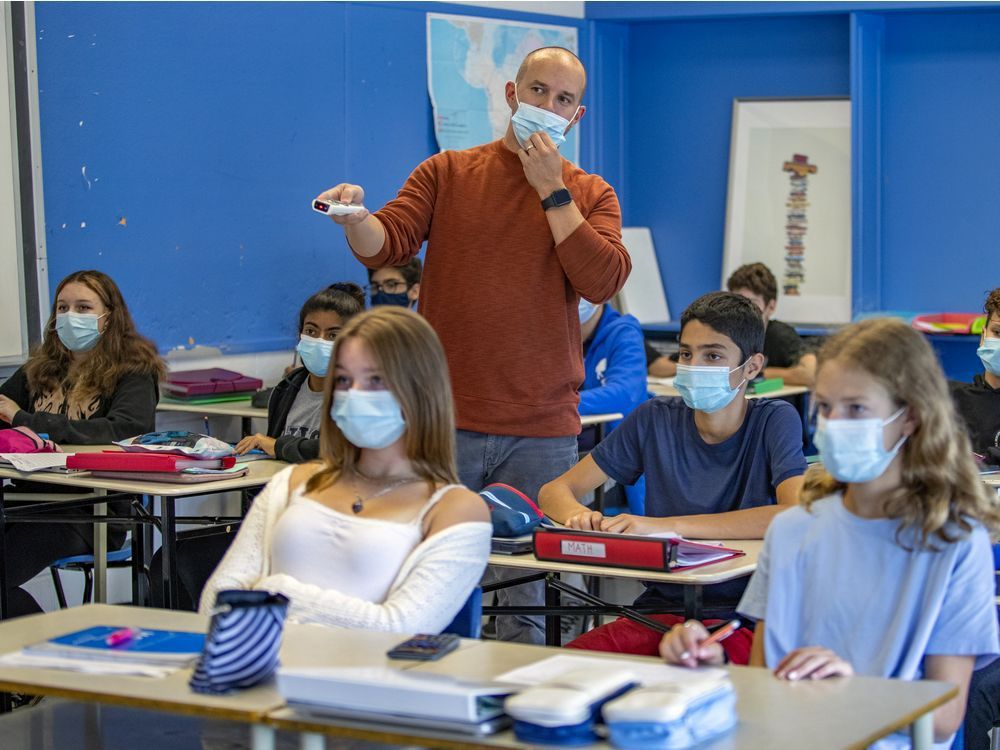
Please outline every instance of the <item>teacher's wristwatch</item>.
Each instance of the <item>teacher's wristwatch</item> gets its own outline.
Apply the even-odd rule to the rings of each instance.
[[[546,198],[540,202],[543,210],[565,206],[572,202],[572,197],[570,193],[567,189],[563,188],[555,191]]]

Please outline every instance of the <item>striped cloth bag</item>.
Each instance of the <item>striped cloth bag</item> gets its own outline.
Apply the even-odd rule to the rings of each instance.
[[[283,627],[289,601],[285,596],[262,591],[227,590],[219,592],[216,601],[216,610],[212,617],[204,649],[197,663],[189,684],[194,692],[220,694],[255,685],[271,675],[277,667]]]

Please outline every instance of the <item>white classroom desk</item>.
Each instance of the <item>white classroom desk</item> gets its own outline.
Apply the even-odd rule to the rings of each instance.
[[[932,711],[958,693],[954,686],[940,682],[887,680],[865,676],[793,683],[777,680],[768,670],[730,665],[727,669],[737,692],[738,725],[732,732],[714,742],[699,746],[699,750],[721,750],[808,747],[812,750],[862,748],[879,738],[910,726],[916,750],[928,750],[932,745]],[[301,748],[323,748],[325,735],[430,748],[528,748],[508,730],[482,738],[421,729],[309,716],[287,707],[272,681],[228,696],[210,696],[194,693],[186,686],[192,670],[188,668],[161,679],[91,675],[36,668],[0,667],[0,690],[64,697],[74,700],[248,723],[254,750],[273,750],[276,728],[303,733]],[[384,652],[405,637],[398,634],[366,632],[287,623],[280,658],[284,666],[386,666],[484,681],[564,651],[545,647],[464,639],[459,649],[432,663],[388,661]],[[89,605],[0,623],[0,641],[8,651],[89,626],[108,625],[206,631],[208,618],[194,613],[102,605]],[[657,662],[656,658],[590,653],[586,656],[617,661]],[[597,750],[611,747],[601,741],[587,747]]]
[[[242,418],[242,428],[244,436],[252,433],[251,419],[267,419],[268,412],[267,408],[253,407],[248,399],[244,401],[235,401],[210,404],[198,404],[161,400],[157,406],[157,411],[190,413],[202,416],[233,416]],[[620,413],[610,413],[581,416],[581,426],[601,425],[614,421],[622,419],[624,415]]]
[[[252,419],[267,419],[268,411],[267,407],[255,407],[251,405],[251,400],[248,398],[244,400],[238,400],[208,404],[200,404],[161,399],[158,403],[156,409],[157,411],[191,413],[202,417],[217,416],[241,417],[242,436],[253,434]]]
[[[259,460],[248,463],[248,473],[244,476],[190,484],[102,478],[93,477],[89,472],[67,474],[54,472],[22,472],[10,467],[0,467],[0,507],[3,503],[2,479],[9,479],[71,487],[100,494],[117,493],[151,497],[154,509],[159,501],[163,557],[164,592],[166,601],[172,602],[176,579],[176,530],[175,499],[240,490],[264,485],[288,463],[274,460]],[[94,589],[95,601],[103,601],[106,596],[106,523],[94,523]],[[94,452],[118,448],[110,445],[95,445],[81,446],[65,445],[61,448],[67,453]],[[37,501],[56,503],[72,499],[51,495],[41,495]],[[93,507],[94,515],[105,515],[106,504],[102,503]],[[11,515],[7,522],[16,521],[16,515]]]
[[[755,571],[763,540],[720,540],[723,546],[744,551],[744,555],[688,570],[676,571],[664,571],[641,570],[612,566],[538,560],[533,552],[515,555],[491,553],[488,565],[532,572],[537,571],[553,574],[572,573],[603,578],[618,578],[663,583],[670,583],[684,586],[684,617],[700,619],[702,587],[750,575]],[[558,614],[546,614],[546,638],[548,645],[558,645],[561,632]],[[558,607],[561,599],[559,589],[554,587],[546,576],[546,607]]]

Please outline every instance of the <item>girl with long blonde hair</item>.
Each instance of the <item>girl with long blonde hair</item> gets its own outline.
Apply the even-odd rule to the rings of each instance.
[[[818,421],[815,439],[823,464],[808,471],[799,506],[779,515],[769,527],[758,567],[737,610],[757,622],[750,665],[770,667],[781,680],[817,679],[858,674],[906,679],[937,679],[955,684],[959,695],[933,713],[935,740],[945,748],[963,720],[971,672],[993,661],[999,652],[990,534],[1000,528],[1000,514],[977,473],[966,434],[959,427],[940,366],[924,336],[896,319],[872,319],[846,326],[819,351],[815,398]],[[703,626],[692,621],[664,636],[660,651],[668,661],[690,666],[721,661],[719,645],[700,646],[706,635]],[[879,748],[909,747],[909,738],[896,734],[874,745]]]
[[[220,590],[238,588],[283,592],[290,600],[289,617],[294,621],[398,632],[438,632],[452,620],[482,576],[489,552],[492,527],[485,504],[479,497],[457,483],[455,464],[455,428],[447,365],[437,335],[419,315],[398,307],[379,307],[351,319],[338,334],[325,384],[319,460],[287,469],[276,475],[254,502],[234,543],[204,588],[200,609],[210,611]]]

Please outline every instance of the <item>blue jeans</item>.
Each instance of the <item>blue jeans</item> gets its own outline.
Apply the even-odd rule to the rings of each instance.
[[[542,485],[563,474],[576,464],[578,456],[576,436],[538,438],[495,435],[457,430],[457,462],[460,482],[476,493],[489,483],[503,483],[513,486],[535,500]],[[537,616],[505,616],[497,618],[497,636],[499,640],[517,641],[544,645],[545,635],[544,618]],[[544,583],[540,581],[497,591],[497,604],[501,606],[540,606],[544,604]],[[523,576],[523,571],[492,567],[487,569],[483,582],[488,583]]]

